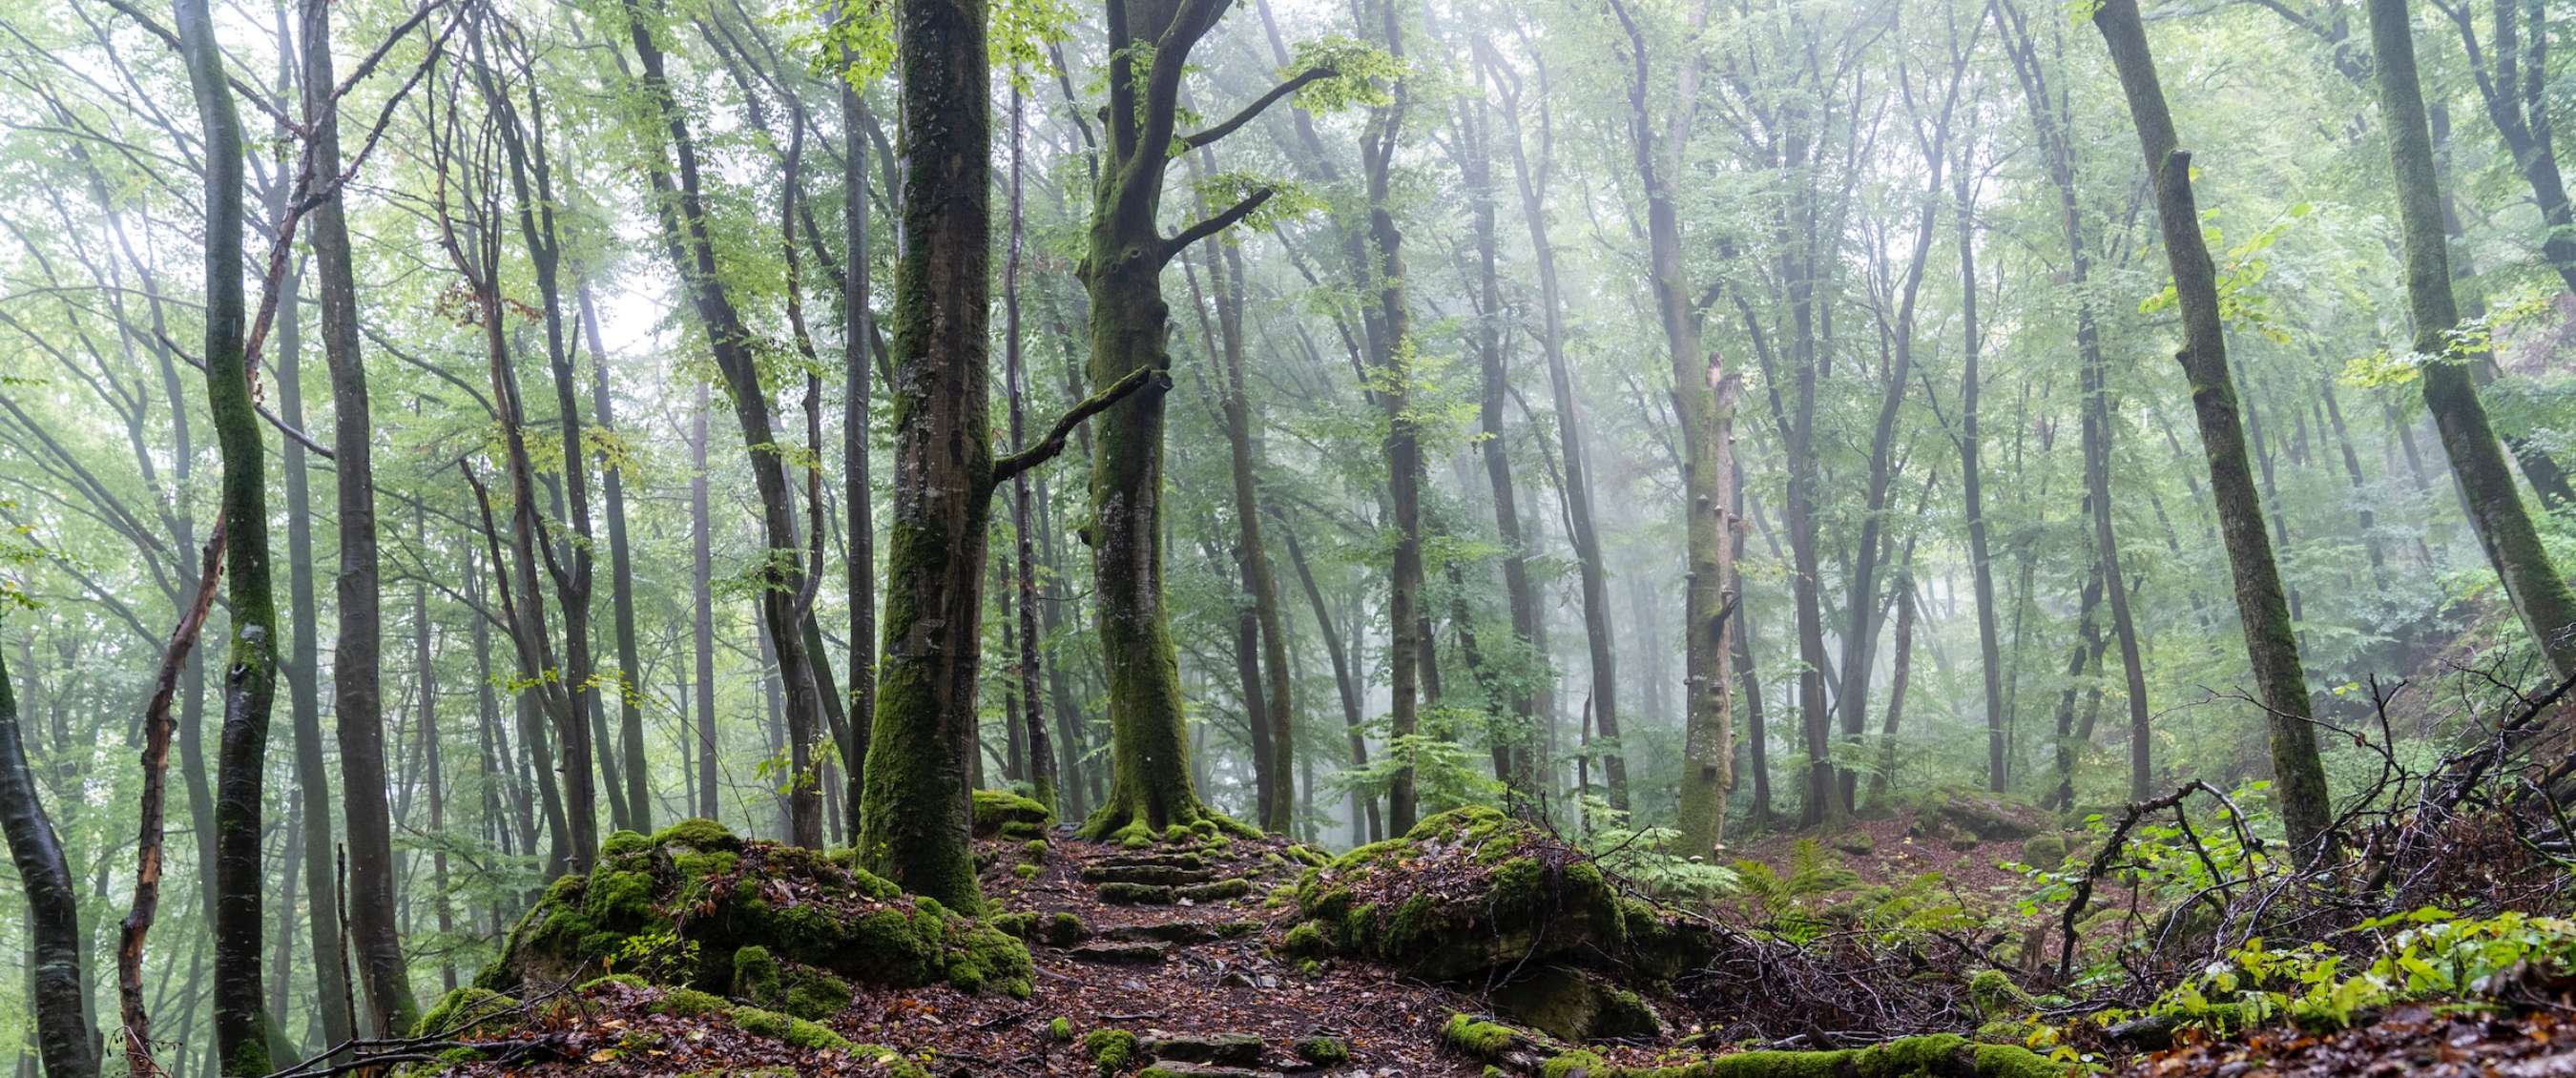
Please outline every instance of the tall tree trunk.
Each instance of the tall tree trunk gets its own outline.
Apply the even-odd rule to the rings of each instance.
[[[1344,718],[1352,769],[1364,769],[1369,761],[1362,712],[1362,691],[1340,632],[1315,579],[1296,532],[1282,519],[1282,534],[1292,564],[1316,622],[1333,669]],[[1358,830],[1360,816],[1365,814],[1367,840],[1374,841],[1384,837],[1384,826],[1377,799],[1364,791],[1354,791],[1355,804],[1360,807],[1353,817],[1354,830]]]
[[[863,97],[843,79],[837,89],[844,136],[845,175],[844,207],[845,269],[842,292],[844,409],[843,422],[844,509],[847,514],[845,572],[849,611],[849,741],[841,747],[847,783],[846,805],[852,835],[857,833],[876,692],[875,553],[869,431],[871,388],[868,349],[874,337],[870,289],[873,266],[868,189],[869,147],[861,131],[870,124]],[[699,677],[708,676],[703,660]]]
[[[1975,264],[1975,229],[1969,169],[1961,166],[1953,177],[1960,264],[1963,353],[1960,396],[1961,428],[1956,443],[1960,458],[1963,508],[1967,524],[1972,591],[1976,617],[1985,712],[1988,788],[1999,792],[2006,789],[2005,754],[2006,747],[2001,658],[1988,522],[1984,510],[1980,400],[1982,389],[1980,362],[1982,350],[1977,302],[1979,288]]]
[[[88,1014],[82,954],[86,944],[78,925],[78,893],[57,833],[46,811],[24,749],[19,710],[4,659],[0,661],[0,837],[4,837],[28,901],[28,946],[36,1044],[48,1074],[58,1078],[94,1078],[100,1072],[95,1029]],[[146,868],[157,878],[158,835],[152,835],[155,858]],[[157,736],[166,753],[167,733]]]
[[[692,528],[692,595],[698,753],[695,810],[698,816],[711,820],[719,819],[716,754],[718,741],[714,702],[714,656],[711,537],[707,454],[708,440],[707,422],[711,404],[708,384],[698,382],[689,436],[691,466],[690,505]],[[866,650],[870,644],[854,640],[853,649]]]
[[[307,931],[313,951],[317,1014],[324,1044],[337,1045],[356,1036],[355,1018],[347,1004],[351,982],[341,934],[343,908],[334,863],[335,842],[328,769],[320,716],[320,674],[308,468],[303,445],[290,437],[281,446],[287,517],[287,570],[290,605],[288,657],[282,668],[289,690],[294,772],[298,787],[310,794],[299,801],[297,824],[302,834],[300,869],[308,903]],[[278,409],[286,424],[300,431],[307,426],[301,400],[300,265],[284,278],[276,331]],[[283,219],[286,179],[280,176],[269,201],[272,219]]]
[[[1274,90],[1226,121],[1189,136],[1178,135],[1179,89],[1191,53],[1226,6],[1211,0],[1104,0],[1109,45],[1107,134],[1083,262],[1077,270],[1089,302],[1092,386],[1110,387],[1143,372],[1158,384],[1100,412],[1092,481],[1093,519],[1083,538],[1094,548],[1099,641],[1108,675],[1113,759],[1112,788],[1082,828],[1086,837],[1108,836],[1132,825],[1153,833],[1215,815],[1201,803],[1192,780],[1181,685],[1163,589],[1162,457],[1169,312],[1160,287],[1161,271],[1180,251],[1244,218],[1274,193],[1267,187],[1167,238],[1157,226],[1163,183],[1173,152],[1207,145],[1240,127],[1287,92]],[[1289,91],[1324,74],[1310,70],[1281,84]]]
[[[624,485],[624,448],[601,448],[596,457],[602,478],[611,569],[612,614],[619,665],[618,689],[620,712],[618,747],[622,764],[628,827],[639,832],[651,831],[652,823],[642,704],[641,667],[636,636],[633,577]],[[588,280],[577,285],[577,298],[594,363],[591,397],[597,427],[614,444],[619,442],[608,375],[610,364]]]
[[[2552,565],[2522,500],[2477,392],[2467,357],[2458,355],[2449,337],[2460,321],[2449,270],[2430,135],[2418,78],[2406,0],[2370,0],[2369,13],[2383,116],[2395,174],[2417,353],[2435,358],[2421,366],[2423,396],[2452,465],[2466,513],[2525,628],[2560,677],[2576,676],[2576,596]],[[2565,224],[2563,194],[2553,230]]]
[[[1913,582],[1910,575],[1911,541],[1906,556],[1907,567],[1895,580],[1892,666],[1888,700],[1882,728],[1879,766],[1872,772],[1867,802],[1875,807],[1884,804],[1899,760],[1897,738],[1910,679],[1912,647],[1917,613]]]
[[[1562,465],[1567,530],[1577,564],[1588,651],[1590,686],[1587,709],[1614,745],[1603,758],[1605,793],[1612,808],[1625,811],[1629,805],[1624,755],[1615,747],[1618,728],[1616,647],[1610,620],[1605,566],[1594,518],[1590,467],[1564,345],[1564,299],[1547,227],[1545,195],[1552,166],[1552,129],[1548,123],[1546,67],[1538,66],[1540,147],[1534,155],[1526,147],[1518,115],[1517,90],[1506,90],[1512,122],[1507,126],[1522,214],[1529,235],[1539,288],[1540,340],[1546,361]],[[1485,49],[1488,65],[1500,69],[1501,61]]]
[[[2154,191],[2161,229],[2185,326],[2185,344],[2176,356],[2188,381],[2209,467],[2222,535],[2229,554],[2252,671],[2269,730],[2277,799],[2295,860],[2303,865],[2322,859],[2331,840],[2329,795],[2311,724],[2311,703],[2291,620],[2251,472],[2227,356],[2214,265],[2208,253],[2191,184],[2188,151],[2180,147],[2134,0],[2105,0],[2092,17],[2106,40],[2135,124]]]
[[[204,137],[205,297],[203,358],[208,388],[208,405],[223,459],[222,514],[227,524],[227,584],[233,631],[227,662],[215,808],[216,967],[214,993],[217,1056],[224,1075],[260,1075],[272,1070],[262,992],[263,877],[261,841],[266,745],[277,672],[276,623],[271,579],[264,450],[251,391],[244,322],[242,132],[205,0],[177,0],[175,23]]]
[[[1713,856],[1723,842],[1725,805],[1733,780],[1729,624],[1732,550],[1727,537],[1734,476],[1730,463],[1731,413],[1742,376],[1728,373],[1715,351],[1702,352],[1699,314],[1684,270],[1680,216],[1675,189],[1692,132],[1701,66],[1696,50],[1679,67],[1671,114],[1659,119],[1650,108],[1650,65],[1646,30],[1623,2],[1611,4],[1627,35],[1631,75],[1628,88],[1633,164],[1646,199],[1650,275],[1669,355],[1671,402],[1681,431],[1686,529],[1684,627],[1684,752],[1678,807],[1678,850],[1690,856]],[[1707,23],[1709,4],[1703,0],[1691,7],[1686,35],[1695,38]]]
[[[333,662],[333,705],[340,759],[348,865],[348,922],[375,1037],[407,1036],[417,1013],[396,925],[395,867],[388,807],[382,706],[380,584],[369,400],[359,343],[359,324],[352,257],[337,180],[341,169],[327,0],[301,0],[302,92],[310,149],[305,187],[321,193],[308,215],[321,318],[322,341],[332,386],[339,568],[335,583],[338,623]],[[430,686],[424,678],[419,689],[427,700]]]
[[[1543,616],[1528,568],[1529,544],[1522,525],[1504,421],[1505,401],[1510,392],[1504,352],[1505,315],[1498,268],[1499,233],[1490,134],[1490,105],[1481,95],[1461,106],[1457,119],[1462,143],[1458,157],[1464,182],[1471,191],[1470,213],[1477,269],[1475,349],[1479,360],[1481,454],[1492,499],[1516,663],[1528,664],[1530,676],[1516,679],[1505,690],[1510,726],[1493,737],[1495,778],[1504,784],[1506,809],[1525,818],[1539,819],[1544,801],[1535,762],[1543,742],[1542,715],[1553,712],[1553,671],[1548,668]]]
[[[1023,710],[1032,788],[1035,798],[1052,813],[1060,811],[1057,758],[1046,728],[1040,692],[1040,642],[1034,546],[1031,477],[1024,471],[1012,478],[1012,507],[1015,544],[1013,567],[1018,619],[1015,671]],[[1011,443],[1015,449],[1027,445],[1019,284],[1025,228],[1023,216],[1022,155],[1023,95],[1015,81],[1011,94],[1010,178],[1009,199],[1010,229],[1005,281],[1006,392]]]
[[[721,277],[702,194],[700,160],[684,113],[672,96],[662,52],[652,28],[659,21],[644,10],[649,0],[624,0],[633,47],[638,55],[644,89],[666,128],[650,170],[666,251],[680,277],[728,387],[759,496],[764,550],[758,572],[763,616],[779,659],[792,744],[809,747],[823,722],[808,650],[800,624],[810,609],[811,596],[793,503],[766,387],[761,378],[751,336]],[[798,774],[791,785],[791,843],[818,848],[824,842],[819,791],[808,775]],[[661,157],[665,152],[676,165],[676,177]]]

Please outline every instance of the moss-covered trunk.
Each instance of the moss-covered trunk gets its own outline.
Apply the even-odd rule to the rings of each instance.
[[[982,906],[969,839],[971,823],[969,764],[975,750],[983,572],[994,470],[988,431],[988,337],[991,125],[983,0],[906,0],[897,14],[904,128],[913,135],[903,174],[905,246],[896,270],[892,393],[896,469],[886,550],[882,651],[857,843],[863,865],[909,890],[973,914]]]
[[[2456,476],[2467,515],[2527,632],[2561,678],[2576,673],[2576,597],[2554,568],[2540,540],[2476,390],[2470,357],[2458,354],[2449,337],[2461,319],[2451,281],[2429,125],[2417,73],[2406,0],[2371,0],[2369,8],[2383,121],[2388,133],[2406,260],[2407,284],[2415,329],[2414,351],[2433,358],[2422,366],[2422,392]]]
[[[2328,793],[2310,719],[2311,705],[2297,642],[2252,473],[2225,345],[2214,264],[2208,252],[2190,179],[2190,153],[2180,147],[2134,0],[2106,0],[2092,15],[2108,46],[2137,129],[2156,198],[2159,221],[2185,326],[2185,343],[2176,355],[2188,382],[2208,464],[2221,532],[2230,560],[2239,610],[2259,699],[2267,715],[2278,800],[2294,856],[2304,864],[2317,857],[2329,823]]]

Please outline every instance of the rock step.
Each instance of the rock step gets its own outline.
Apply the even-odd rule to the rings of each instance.
[[[1091,864],[1103,866],[1135,866],[1142,865],[1187,868],[1208,868],[1208,859],[1200,853],[1188,851],[1132,851],[1105,854],[1092,860]]]
[[[1176,1062],[1150,1064],[1136,1074],[1135,1078],[1286,1078],[1283,1073],[1277,1071],[1191,1063]]]
[[[1112,882],[1164,886],[1183,886],[1213,882],[1217,877],[1214,869],[1202,867],[1188,867],[1165,865],[1113,865],[1091,864],[1082,868],[1081,877],[1084,881],[1097,884]]]
[[[1102,939],[1121,942],[1146,941],[1179,944],[1193,944],[1248,935],[1262,928],[1262,922],[1255,920],[1176,920],[1137,925],[1120,926],[1103,930],[1098,937]]]
[[[1142,1051],[1153,1060],[1232,1066],[1258,1066],[1264,1047],[1264,1040],[1256,1035],[1236,1033],[1148,1036],[1139,1043]]]
[[[1141,941],[1120,942],[1103,940],[1086,943],[1067,949],[1067,956],[1082,961],[1109,964],[1146,965],[1162,963],[1168,958],[1169,944]]]
[[[1097,884],[1097,892],[1103,901],[1119,904],[1142,905],[1167,905],[1186,900],[1192,902],[1211,902],[1241,897],[1249,892],[1251,882],[1241,876],[1186,886],[1174,886],[1113,881]]]

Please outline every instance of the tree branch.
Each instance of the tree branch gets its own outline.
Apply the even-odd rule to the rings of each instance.
[[[1073,430],[1084,421],[1148,386],[1155,392],[1167,391],[1172,385],[1168,372],[1155,367],[1140,367],[1099,392],[1077,404],[1057,419],[1040,441],[996,460],[989,482],[996,486],[1060,454]]]
[[[1329,67],[1315,67],[1307,70],[1280,83],[1228,119],[1214,126],[1183,137],[1179,140],[1185,150],[1194,150],[1223,138],[1255,118],[1279,100],[1316,81],[1335,75],[1336,71]]]
[[[1181,232],[1163,241],[1162,260],[1167,261],[1196,242],[1220,231],[1241,220],[1276,194],[1276,188],[1264,187],[1254,192],[1227,209],[1188,227]]]

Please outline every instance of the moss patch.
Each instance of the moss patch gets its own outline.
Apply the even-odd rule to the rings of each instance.
[[[1052,813],[1042,804],[1032,799],[1005,791],[975,790],[972,796],[972,832],[975,838],[1001,838],[1043,841],[1046,827],[1052,822]]]
[[[959,916],[933,901],[906,896],[890,882],[811,850],[739,839],[710,821],[686,819],[641,842],[621,838],[589,874],[559,879],[512,932],[500,958],[476,979],[480,988],[508,992],[526,984],[560,984],[584,970],[635,973],[654,983],[735,995],[782,1008],[803,988],[800,1009],[822,1008],[850,982],[911,988],[943,981],[970,991],[990,988],[1025,997],[1035,974],[1024,946],[992,927]]]
[[[1649,1068],[1626,1068],[1609,1065],[1592,1052],[1578,1050],[1560,1055],[1543,1064],[1541,1078],[1568,1078],[1580,1072],[1590,1078],[2066,1078],[2081,1071],[2080,1065],[2056,1063],[2023,1048],[1975,1044],[1955,1035],[1944,1034],[1906,1038],[1861,1049],[1822,1051],[1751,1051],[1713,1057],[1690,1063]]]

